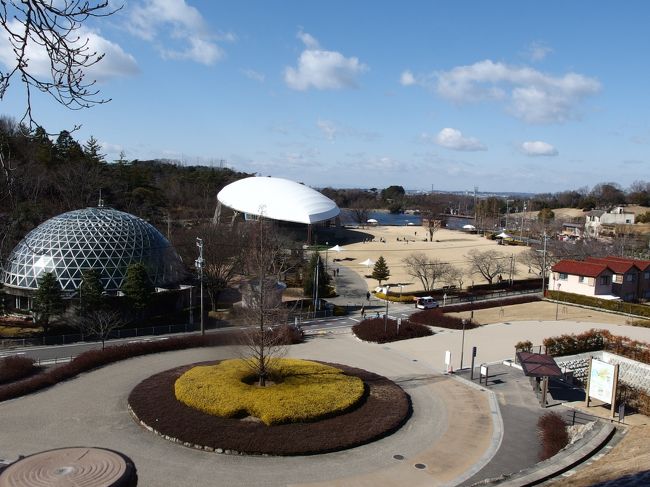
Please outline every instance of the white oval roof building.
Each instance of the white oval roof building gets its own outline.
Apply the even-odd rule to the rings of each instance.
[[[217,195],[218,200],[221,204],[240,212],[261,216],[272,219],[306,224],[310,224],[333,218],[339,215],[340,211],[335,202],[312,188],[287,179],[268,177],[249,177],[234,182],[224,187]]]

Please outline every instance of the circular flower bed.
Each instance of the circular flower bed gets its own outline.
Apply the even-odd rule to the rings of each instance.
[[[194,367],[183,374],[175,383],[175,396],[182,403],[206,413],[229,418],[251,416],[259,419],[267,425],[311,421],[337,414],[350,408],[360,400],[364,392],[364,385],[362,379],[344,374],[341,369],[310,361],[293,359],[273,359],[269,365],[270,373],[269,386],[259,387],[251,368],[245,359],[225,360],[217,365]]]
[[[411,415],[410,398],[401,388],[388,379],[364,370],[337,364],[326,364],[342,371],[346,376],[358,378],[364,385],[364,392],[354,405],[336,415],[309,422],[295,422],[267,425],[259,421],[252,421],[248,418],[221,417],[190,407],[178,400],[175,395],[175,384],[181,376],[195,367],[216,364],[212,362],[188,365],[168,370],[149,377],[134,388],[129,397],[129,407],[136,420],[148,429],[170,440],[186,446],[219,453],[235,453],[285,455],[297,455],[321,453],[345,449],[367,443],[388,435],[401,427]]]

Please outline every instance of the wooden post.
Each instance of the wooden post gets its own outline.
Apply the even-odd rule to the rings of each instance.
[[[589,364],[587,374],[587,379],[586,388],[585,393],[586,391],[586,397],[585,402],[587,409],[589,406],[590,399],[589,392],[590,382],[591,372],[591,368],[593,357],[589,357]]]
[[[542,398],[542,402],[541,406],[544,408],[548,407],[547,406],[547,401],[548,381],[548,376],[544,376],[542,384],[542,392],[541,394]]]
[[[615,418],[616,410],[615,404],[616,402],[617,391],[619,371],[619,364],[616,364],[614,370],[613,386],[612,390],[611,407],[611,419]]]

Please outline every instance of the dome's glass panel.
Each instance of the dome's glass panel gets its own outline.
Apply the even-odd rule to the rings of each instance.
[[[63,290],[72,293],[79,288],[82,270],[95,269],[101,273],[101,281],[106,291],[116,291],[121,287],[129,264],[141,262],[146,266],[150,278],[155,286],[164,287],[178,283],[184,276],[184,267],[179,257],[167,239],[154,227],[136,216],[109,208],[98,207],[64,213],[48,220],[30,232],[16,247],[9,256],[1,279],[6,286],[27,289],[37,289],[37,280],[44,272],[52,272],[56,275]]]

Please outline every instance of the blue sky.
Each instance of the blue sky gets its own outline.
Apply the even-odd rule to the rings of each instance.
[[[35,98],[35,116],[51,133],[83,124],[75,136],[82,142],[92,135],[102,142],[109,161],[123,151],[128,159],[172,158],[194,163],[224,160],[235,169],[297,180],[316,187],[386,187],[395,183],[410,189],[501,191],[552,192],[615,181],[626,187],[635,180],[650,180],[650,65],[647,60],[650,43],[650,2],[616,2],[426,1],[228,2],[165,0],[132,0],[115,15],[87,24],[91,42],[107,55],[93,74],[110,103],[82,111],[67,111],[41,96]],[[16,81],[1,103],[3,114],[20,118],[24,98]],[[0,63],[7,57],[0,43]]]

